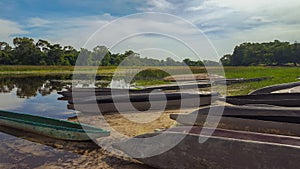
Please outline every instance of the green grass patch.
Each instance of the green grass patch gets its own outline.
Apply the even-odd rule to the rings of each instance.
[[[300,68],[298,67],[225,67],[225,73],[227,78],[247,78],[268,77],[272,77],[274,78],[258,82],[253,82],[237,84],[227,86],[227,90],[228,90],[227,94],[230,95],[236,95],[247,94],[252,91],[266,86],[285,83],[298,81],[298,79],[297,79],[300,75]]]
[[[168,84],[170,83],[163,80],[138,80],[134,82],[136,83],[135,84],[138,86],[148,86],[157,85]]]

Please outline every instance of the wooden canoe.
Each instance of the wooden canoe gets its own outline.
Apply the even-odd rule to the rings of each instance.
[[[266,134],[241,131],[236,131],[216,129],[215,131],[209,128],[194,127],[191,129],[188,127],[180,127],[172,128],[165,132],[151,133],[138,136],[133,139],[129,139],[119,143],[114,143],[114,147],[121,150],[130,156],[150,166],[163,169],[180,169],[184,168],[195,169],[203,169],[212,168],[217,169],[228,168],[232,169],[251,168],[298,168],[300,164],[299,158],[300,150],[300,137],[295,137]],[[159,152],[162,150],[173,142],[179,139],[183,139],[170,150]],[[144,156],[153,152],[158,152],[153,156]],[[150,139],[155,136],[160,136],[159,140]],[[203,143],[199,143],[199,139],[203,140],[208,139]],[[150,138],[141,140],[135,138]],[[208,135],[213,132],[212,136]]]
[[[253,118],[258,117],[256,118],[265,117],[269,117],[271,121],[271,117],[275,117],[274,118],[275,121],[277,116],[278,118],[282,117],[282,122],[288,122],[290,121],[284,121],[289,119],[287,118],[290,118],[290,120],[295,120],[299,118],[300,118],[300,108],[294,108],[284,107],[263,105],[245,106],[239,106],[231,105],[221,106],[217,105],[215,106],[209,106],[202,108],[199,109],[189,114],[195,114],[208,115],[210,111],[210,115],[219,115],[215,113],[218,112],[222,111],[222,116],[227,117],[236,117]]]
[[[131,94],[148,93],[154,90],[142,89],[139,90],[135,89],[121,89],[103,88],[76,88],[76,89],[68,91],[62,91],[56,92],[59,94],[65,97],[72,98],[73,96],[78,98],[79,97],[99,96],[105,96],[110,95],[113,93],[120,94],[133,93]]]
[[[295,87],[300,86],[300,82],[294,82],[292,83],[288,83],[280,84],[269,86],[253,91],[250,93],[248,94],[252,95],[259,94],[270,93],[276,91],[287,89]]]
[[[150,86],[144,89],[151,90],[176,90],[191,89],[195,89],[211,87],[211,83],[209,82],[198,82],[196,83],[182,83],[181,85],[181,83],[173,85],[162,85],[154,86]]]
[[[46,117],[32,115],[13,112],[6,111],[0,110],[0,125],[17,129],[53,138],[58,139],[74,141],[86,141],[100,137],[110,136],[110,132],[99,128],[84,124],[77,123],[60,120]]]
[[[193,113],[188,114],[170,114],[170,118],[177,121],[179,123],[185,125],[203,126],[210,127],[214,127],[233,130],[239,130],[255,132],[266,133],[286,135],[295,136],[300,136],[300,132],[299,127],[300,129],[299,117],[293,118],[295,117],[287,117],[291,122],[287,122],[281,117],[255,116],[255,118],[239,116],[231,116],[233,117],[227,116],[210,116],[201,114]],[[211,121],[208,121],[208,116]]]
[[[248,95],[232,96],[228,96],[225,98],[220,98],[220,100],[226,101],[226,102],[234,105],[238,105],[257,104],[264,104],[277,106],[290,107],[300,107],[300,93],[272,93],[268,94],[264,94]]]
[[[116,89],[106,88],[76,88],[72,90],[66,91],[59,91],[58,94],[60,94],[64,96],[65,97],[72,97],[73,95],[77,97],[93,96],[94,95],[98,96],[101,95],[110,95],[112,90],[116,93],[120,93],[120,94],[128,92],[131,93],[140,94],[145,93],[149,93],[155,90],[161,90],[159,91],[166,90],[177,90],[190,89],[194,89],[210,87],[212,83],[208,82],[199,82],[197,83],[188,83],[172,85],[168,85],[150,86],[149,87],[142,89],[120,89],[114,88]]]
[[[101,113],[116,112],[135,112],[136,110],[143,111],[149,110],[150,106],[152,110],[158,110],[162,109],[162,106],[165,105],[165,110],[169,110],[181,108],[192,108],[202,106],[209,105],[218,99],[219,94],[217,93],[208,94],[176,93],[159,93],[155,94],[150,94],[130,95],[130,102],[127,97],[123,96],[113,97],[101,97],[96,100],[79,100],[67,101],[71,104],[67,105],[69,109],[74,109],[82,112],[93,113],[98,113],[100,108]],[[117,110],[119,106],[120,110]]]
[[[273,77],[261,77],[259,78],[245,78],[247,79],[243,78],[230,79],[226,79],[216,80],[212,82],[214,85],[221,84],[229,85],[233,84],[242,83],[253,82],[257,82],[270,79]]]

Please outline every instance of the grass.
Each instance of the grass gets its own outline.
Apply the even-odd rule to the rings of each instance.
[[[34,75],[53,74],[73,74],[74,68],[73,66],[36,66],[16,65],[12,65],[14,66],[8,65],[3,65],[1,66],[0,67],[0,74],[4,75],[6,74],[13,75],[17,75],[21,74],[26,75]],[[117,67],[111,66],[100,67],[84,66],[79,66],[77,67],[76,68],[76,73],[80,74],[81,73],[93,73],[93,70],[97,70],[97,73],[103,75],[112,75]]]
[[[297,79],[300,75],[300,68],[298,67],[226,67],[225,70],[225,74],[227,78],[246,78],[267,77],[272,77],[274,78],[258,82],[253,82],[238,84],[236,84],[228,86],[227,90],[228,90],[227,94],[230,95],[236,95],[247,94],[252,91],[256,89],[271,85],[285,83],[298,81]]]

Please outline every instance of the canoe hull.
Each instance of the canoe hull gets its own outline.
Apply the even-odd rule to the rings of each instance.
[[[161,106],[165,103],[161,101],[156,101],[154,100],[150,102],[149,101],[141,102],[120,102],[112,103],[84,104],[78,103],[80,104],[69,104],[68,107],[70,109],[74,109],[83,112],[91,113],[95,113],[99,112],[100,109],[101,113],[118,112],[134,112],[138,110],[141,111],[145,111],[149,110],[149,108],[152,110],[172,110],[182,108],[182,109],[189,108],[193,108],[201,106],[209,105],[213,102],[218,98],[210,97],[201,97],[199,98],[186,98],[182,100],[181,99],[169,100],[166,101],[166,106],[164,107]],[[180,104],[182,103],[183,105]]]
[[[225,101],[228,103],[236,105],[256,104],[264,104],[277,106],[290,107],[299,107],[300,105],[300,93],[272,93],[268,94],[264,94],[248,95],[233,96],[229,96],[225,98],[221,98],[219,99]]]
[[[209,137],[204,135],[194,134],[188,134],[180,132],[168,132],[164,134],[164,138],[158,142],[154,143],[149,143],[146,141],[137,146],[146,147],[150,144],[155,148],[160,146],[169,144],[168,140],[174,140],[185,136],[183,140],[173,148],[168,151],[162,153],[151,157],[141,158],[136,159],[146,164],[157,168],[168,169],[180,169],[184,168],[199,169],[204,169],[211,168],[218,169],[229,168],[233,169],[248,168],[297,168],[300,164],[299,158],[300,146],[296,146],[287,144],[280,144],[269,142],[257,141],[253,141],[250,139],[237,139],[224,137],[214,136]],[[145,150],[144,148],[138,149],[133,146],[134,140],[130,139],[126,141],[115,145],[115,147],[130,155],[143,154]],[[152,137],[162,133],[153,133],[151,134],[146,134],[138,137]],[[199,143],[199,139],[208,139],[203,143]],[[299,143],[299,139],[295,139],[294,141]],[[132,154],[132,149],[137,150]],[[152,144],[157,144],[156,146]]]
[[[294,136],[300,136],[300,124],[286,123],[282,122],[266,121],[260,120],[248,119],[229,117],[222,117],[218,123],[214,122],[215,121],[221,117],[216,116],[209,116],[212,121],[210,122],[206,122],[206,120],[208,116],[207,115],[195,114],[186,114],[188,115],[180,114],[170,114],[170,118],[177,121],[177,122],[185,125],[198,126],[204,126],[204,122],[206,127],[212,127],[216,126],[219,128],[227,129],[232,130],[239,130],[264,133],[278,134]]]
[[[292,82],[294,83],[289,83],[274,85],[265,87],[254,91],[248,94],[253,95],[259,94],[270,93],[276,91],[277,91],[281,90],[295,87],[300,86],[300,82]]]
[[[12,114],[21,116],[17,118],[6,117],[4,113],[10,113],[8,112],[1,112],[0,117],[0,125],[12,128],[45,136],[57,139],[73,141],[88,141],[100,137],[109,136],[109,132],[104,130],[99,130],[93,127],[84,124],[80,125],[79,123],[75,123],[59,120],[49,118],[45,118],[40,116],[36,116],[14,113]],[[22,117],[29,117],[31,116],[35,118],[31,121]],[[71,126],[76,126],[76,128],[69,127]],[[48,122],[42,123],[43,120]],[[38,119],[40,121],[35,121]],[[79,128],[82,127],[84,128]]]

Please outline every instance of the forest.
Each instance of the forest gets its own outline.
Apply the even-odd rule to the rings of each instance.
[[[220,60],[224,66],[255,66],[259,65],[278,66],[285,66],[289,65],[296,66],[300,64],[300,43],[296,42],[294,43],[284,42],[280,42],[278,39],[273,42],[255,43],[243,43],[239,45],[234,48],[233,54],[228,54],[223,56]]]
[[[140,55],[131,50],[126,51],[123,53],[112,53],[104,46],[97,46],[90,50],[82,48],[78,50],[71,46],[62,46],[59,44],[52,44],[45,40],[38,40],[36,43],[32,38],[22,37],[23,38],[17,37],[13,39],[13,47],[6,42],[0,42],[0,65],[57,65],[64,66],[75,65],[77,60],[77,65],[88,66],[116,66],[120,65],[127,66],[182,66],[186,65],[191,66],[217,66],[220,64],[214,61],[204,60],[193,61],[188,58],[181,61],[176,61],[169,57],[164,60],[160,60],[149,58],[140,57]],[[224,55],[220,60],[223,66],[256,66],[260,65],[279,66],[291,65],[296,66],[300,65],[300,43],[283,42],[276,40],[272,42],[256,43],[245,42],[235,47],[233,53]]]
[[[204,64],[211,65],[218,65],[218,62],[208,61],[193,61],[189,59],[184,59],[182,62],[176,61],[171,58],[167,58],[164,60],[160,60],[149,58],[142,58],[139,54],[129,50],[122,53],[112,53],[104,46],[97,46],[92,49],[92,51],[82,48],[78,50],[71,46],[62,46],[59,44],[52,44],[45,40],[41,40],[41,39],[36,42],[31,38],[23,37],[17,37],[13,39],[13,47],[6,42],[0,42],[0,65],[63,65],[61,66],[75,65],[77,60],[77,65],[88,66],[116,66],[120,65],[127,66],[182,66],[186,64],[190,66],[203,66]]]

